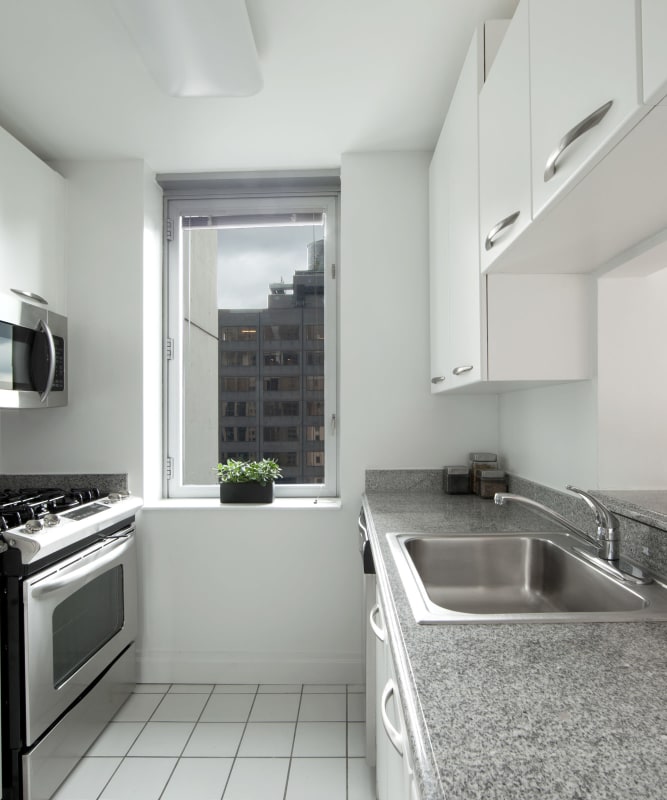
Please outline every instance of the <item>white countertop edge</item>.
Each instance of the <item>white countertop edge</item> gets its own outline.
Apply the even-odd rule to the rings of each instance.
[[[208,510],[219,509],[223,514],[232,511],[246,511],[265,512],[300,509],[309,510],[336,510],[342,507],[341,498],[320,498],[309,497],[305,498],[276,498],[272,503],[262,504],[228,503],[222,504],[217,498],[166,498],[158,500],[145,500],[143,511],[160,510]]]

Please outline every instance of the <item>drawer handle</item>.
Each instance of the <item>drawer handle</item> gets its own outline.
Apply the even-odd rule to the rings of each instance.
[[[456,376],[466,373],[473,370],[473,365],[462,365],[464,366],[459,366],[453,369],[453,374]]]
[[[490,230],[485,240],[485,248],[488,252],[494,246],[495,240],[501,232],[515,223],[520,215],[520,211],[516,211],[500,221]]]
[[[376,603],[371,610],[369,617],[369,624],[375,635],[380,642],[384,643],[386,639],[386,630],[379,605]],[[376,624],[374,617],[377,613],[382,621],[381,625]]]
[[[446,376],[436,376],[438,377],[434,377],[431,379],[431,383],[435,385],[443,382],[446,380]]]
[[[592,113],[566,133],[547,160],[544,175],[544,182],[549,181],[556,173],[557,162],[566,149],[572,145],[578,138],[591,129],[599,124],[608,112],[613,104],[613,100],[610,100]]]
[[[383,690],[381,701],[381,714],[385,730],[392,744],[399,754],[403,757],[403,738],[401,733],[394,727],[389,719],[387,711],[387,705],[390,697],[395,695],[395,685],[392,679],[389,679]]]

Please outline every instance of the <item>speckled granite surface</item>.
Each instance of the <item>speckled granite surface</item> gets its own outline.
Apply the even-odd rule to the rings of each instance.
[[[667,532],[667,490],[600,490],[593,493],[609,506],[615,513],[661,529]]]
[[[422,800],[626,800],[631,797],[662,800],[667,796],[667,623],[623,623],[421,626],[415,623],[385,538],[386,532],[525,530],[550,530],[552,524],[517,506],[499,507],[473,496],[447,496],[438,490],[402,491],[393,476],[392,490],[382,491],[370,484],[364,499],[378,574],[378,584],[393,656]]]
[[[67,490],[74,488],[83,488],[98,487],[105,495],[110,492],[127,490],[127,474],[0,474],[0,490],[13,490],[43,488],[55,488]]]

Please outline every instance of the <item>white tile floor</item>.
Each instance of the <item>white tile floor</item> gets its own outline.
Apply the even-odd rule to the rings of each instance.
[[[365,765],[364,718],[364,687],[348,685],[259,685],[141,684],[135,690],[52,800],[269,800],[374,800],[374,773]]]

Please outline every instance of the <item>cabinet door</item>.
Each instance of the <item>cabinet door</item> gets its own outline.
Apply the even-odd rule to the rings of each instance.
[[[13,289],[37,294],[46,300],[50,309],[61,313],[65,312],[64,220],[65,180],[50,168],[5,131],[0,128],[0,263],[2,267],[2,280],[0,291],[8,292]]]
[[[449,384],[449,321],[446,279],[449,244],[449,200],[448,189],[449,183],[448,166],[447,130],[445,126],[439,140],[429,170],[429,234],[430,342],[431,390],[435,393],[447,389]]]
[[[642,0],[641,6],[642,18],[643,76],[643,99],[645,104],[667,103],[667,47],[665,43],[665,35],[667,31],[667,2],[663,0]]]
[[[449,245],[447,283],[448,287],[451,353],[451,385],[457,387],[483,378],[485,370],[482,364],[482,335],[479,244],[478,96],[483,74],[483,50],[480,31],[474,36],[463,66],[446,120],[449,160]]]
[[[376,666],[376,679],[375,683],[376,699],[375,707],[376,719],[376,793],[378,800],[388,800],[388,768],[391,745],[385,731],[382,716],[382,693],[388,679],[387,670],[387,653],[386,632],[378,597],[376,593],[376,605],[371,613],[369,622],[375,634],[376,648],[375,658]]]
[[[533,217],[537,217],[551,201],[602,158],[616,142],[638,106],[637,0],[531,0],[529,9],[533,208]],[[547,168],[555,163],[555,173]]]
[[[486,269],[528,225],[531,219],[530,124],[528,18],[528,3],[522,3],[518,8],[506,32],[489,74],[479,96],[480,237],[481,269]]]

